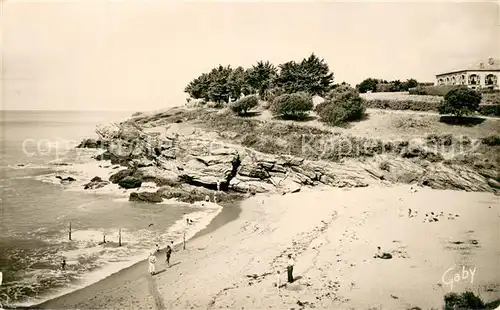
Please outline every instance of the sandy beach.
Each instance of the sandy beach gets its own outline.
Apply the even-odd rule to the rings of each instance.
[[[499,197],[489,193],[477,193],[419,188],[412,193],[407,186],[379,187],[306,191],[282,196],[256,195],[244,201],[240,207],[226,207],[214,220],[210,226],[187,244],[186,250],[179,248],[172,254],[171,269],[164,264],[164,252],[160,253],[157,265],[158,275],[148,276],[146,262],[139,263],[86,288],[41,304],[40,308],[194,309],[303,308],[346,308],[365,309],[371,307],[397,309],[417,307],[424,309],[443,307],[443,295],[449,292],[462,292],[467,289],[479,294],[486,302],[500,298],[500,210]],[[276,270],[281,270],[281,283],[286,284],[286,257],[291,252],[296,262],[294,269],[295,282],[281,287],[279,296],[275,286]],[[378,247],[392,255],[392,259],[374,258]],[[432,211],[437,221],[429,222],[424,220]],[[416,216],[408,217],[408,207],[417,212]]]

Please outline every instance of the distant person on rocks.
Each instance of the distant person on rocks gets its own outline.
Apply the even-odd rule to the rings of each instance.
[[[151,252],[149,258],[148,257],[149,267],[149,271],[150,275],[154,275],[155,273],[155,269],[156,257],[154,252]]]
[[[166,252],[166,262],[168,265],[169,268],[170,266],[170,259],[173,249],[173,241],[171,241],[171,245],[167,245]]]
[[[62,270],[65,270],[66,264],[66,259],[63,259],[62,264],[61,263]]]
[[[289,283],[293,283],[293,268],[295,263],[293,259],[291,254],[288,254],[288,260],[287,269],[288,281]]]

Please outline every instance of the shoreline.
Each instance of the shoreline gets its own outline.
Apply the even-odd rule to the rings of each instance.
[[[111,283],[116,281],[120,282],[126,279],[132,279],[137,275],[141,275],[145,273],[147,263],[147,259],[144,259],[114,273],[113,273],[98,281],[64,294],[31,306],[19,307],[17,309],[38,309],[57,308],[58,303],[65,303],[74,299],[74,297],[91,295],[93,291],[99,291],[101,286],[108,286],[108,282]],[[186,240],[186,244],[195,240],[216,230],[232,221],[236,220],[241,212],[240,202],[234,202],[236,203],[221,204],[222,209],[210,222],[206,227],[199,231],[191,238]],[[182,251],[182,243],[175,245],[175,251]],[[160,255],[163,256],[164,248],[161,248]],[[162,261],[161,257],[158,261]]]
[[[239,212],[238,217],[219,227],[220,219],[188,243],[185,251],[174,251],[171,268],[164,268],[161,258],[157,266],[157,275],[152,277],[147,274],[147,262],[142,262],[121,271],[93,285],[39,305],[43,308],[198,309],[243,308],[297,308],[298,303],[309,307],[330,309],[341,308],[367,309],[372,307],[401,309],[442,307],[444,295],[451,291],[459,293],[469,289],[480,294],[485,302],[497,299],[500,294],[500,276],[495,273],[495,263],[500,251],[494,230],[500,223],[498,198],[490,193],[467,192],[421,188],[414,192],[401,185],[389,187],[339,188],[305,191],[287,195],[257,195],[242,201],[237,210],[226,209],[226,216],[234,210],[233,217]],[[296,263],[294,270],[295,282],[284,286],[278,293],[274,284],[277,270],[285,268],[288,253],[293,254]],[[473,282],[464,280],[449,286],[449,279],[441,278],[453,265],[477,267]],[[377,246],[392,254],[392,259],[374,259]],[[426,221],[424,215],[432,212],[445,213],[435,222]],[[419,212],[417,217],[407,217],[407,207]],[[286,271],[282,272],[281,282],[286,283]],[[435,204],[445,200],[448,204]]]

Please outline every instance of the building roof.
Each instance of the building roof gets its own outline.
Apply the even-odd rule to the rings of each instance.
[[[496,58],[489,58],[489,59],[478,61],[472,64],[473,65],[466,66],[460,69],[451,70],[449,71],[438,74],[436,76],[444,75],[452,73],[462,72],[467,71],[500,71],[500,59]]]

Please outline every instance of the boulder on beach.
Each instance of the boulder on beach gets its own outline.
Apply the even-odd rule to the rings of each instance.
[[[95,139],[89,138],[88,139],[84,139],[76,148],[97,148],[101,147],[102,144],[101,141]]]
[[[109,181],[115,184],[120,182],[120,181],[126,177],[131,176],[134,171],[130,169],[123,169],[110,176]]]
[[[118,184],[119,186],[126,189],[137,188],[141,186],[142,184],[142,180],[132,177],[128,176],[119,181]]]
[[[88,184],[87,182],[84,186],[84,189],[96,189],[101,188],[109,184],[109,182],[104,180],[101,178],[97,176],[93,178],[92,178]]]
[[[155,192],[133,192],[135,193],[131,193],[129,197],[129,201],[135,201],[151,203],[159,203],[163,201],[163,200],[159,194]]]
[[[69,176],[69,177],[64,178],[58,175],[57,174],[56,178],[61,180],[61,182],[71,182],[76,181],[76,179],[72,177]]]

